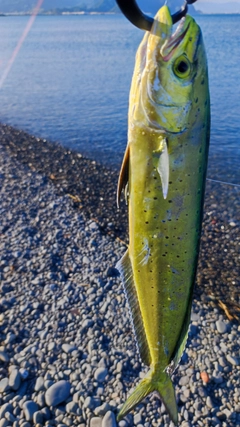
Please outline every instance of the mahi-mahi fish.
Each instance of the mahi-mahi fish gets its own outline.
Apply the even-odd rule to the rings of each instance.
[[[127,194],[129,209],[129,248],[117,265],[121,275],[129,304],[133,325],[141,359],[150,369],[146,376],[139,384],[127,400],[120,411],[118,419],[123,417],[151,392],[158,392],[173,422],[178,425],[178,414],[174,388],[170,377],[179,362],[187,341],[191,310],[193,289],[197,266],[201,229],[209,142],[210,110],[207,63],[201,30],[193,18],[189,16],[183,17],[175,31],[168,6],[163,6],[156,15],[151,31],[146,33],[138,49],[130,93],[128,142],[120,174],[118,188],[118,201],[123,188]]]

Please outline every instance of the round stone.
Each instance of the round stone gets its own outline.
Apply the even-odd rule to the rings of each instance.
[[[108,411],[105,415],[102,421],[102,427],[117,427],[115,417],[112,411]]]
[[[45,396],[45,400],[47,405],[50,406],[56,406],[61,403],[68,399],[68,398],[70,394],[71,385],[68,381],[64,380],[61,380],[50,386],[50,388],[46,391]]]
[[[38,405],[33,401],[29,400],[29,401],[24,402],[23,406],[23,410],[25,417],[27,421],[31,421],[33,419],[34,413],[38,411]]]
[[[104,382],[106,378],[106,377],[108,374],[108,370],[106,368],[100,367],[95,371],[94,376],[95,380],[99,382]]]
[[[218,332],[222,334],[226,333],[228,328],[227,324],[223,321],[222,320],[218,320],[216,323],[216,325]]]

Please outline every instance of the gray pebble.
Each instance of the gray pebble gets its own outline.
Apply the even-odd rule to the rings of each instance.
[[[33,416],[33,420],[34,424],[43,424],[44,420],[44,419],[43,415],[41,411],[38,411],[34,413]]]
[[[70,344],[64,343],[62,346],[63,351],[68,354],[74,351],[75,350],[77,350],[76,346]]]
[[[100,382],[100,383],[105,381],[106,377],[108,374],[108,370],[106,368],[100,367],[95,371],[94,376],[95,380],[99,382]]]
[[[38,411],[38,405],[33,401],[29,400],[29,401],[24,402],[23,407],[24,414],[27,421],[31,421],[33,418],[34,413]]]
[[[209,409],[210,407],[210,409],[214,407],[214,405],[210,396],[207,396],[206,400],[206,404]]]
[[[1,419],[0,422],[0,427],[9,427],[9,422],[5,419]]]
[[[16,420],[15,416],[11,413],[10,412],[6,412],[5,415],[6,420],[10,421],[12,423],[16,421]]]
[[[0,350],[0,360],[3,362],[9,362],[9,357],[6,351]]]
[[[127,421],[126,420],[122,420],[118,423],[118,427],[129,427],[129,425]]]
[[[103,416],[111,409],[110,405],[106,402],[105,401],[102,405],[95,408],[94,413],[97,415]]]
[[[56,383],[55,383],[46,391],[45,396],[45,400],[47,405],[50,406],[56,406],[60,403],[64,402],[69,397],[70,393],[71,386],[70,383],[64,380],[61,380]]]
[[[226,357],[227,361],[233,365],[234,366],[239,366],[239,358],[232,356],[228,354]]]
[[[99,417],[93,417],[92,419],[91,417],[90,426],[91,427],[102,427],[102,419]]]
[[[189,384],[189,378],[188,376],[184,376],[180,378],[179,383],[180,386],[187,386],[185,385]]]
[[[78,404],[76,402],[70,401],[72,402],[67,403],[66,408],[66,412],[69,414],[77,414],[78,408]]]
[[[11,413],[13,412],[13,408],[12,404],[8,403],[4,403],[6,404],[1,405],[0,410],[0,419],[4,418],[6,412],[10,412]]]
[[[136,425],[141,423],[142,422],[142,418],[140,413],[136,413],[134,416],[134,424],[136,424]]]
[[[88,396],[85,400],[83,406],[83,408],[86,408],[94,410],[98,405],[99,404],[99,400],[96,399],[91,396]]]
[[[112,413],[114,412],[108,411],[105,415],[102,421],[102,427],[117,427],[115,417],[116,416]]]
[[[228,328],[228,325],[224,322],[225,321],[220,320],[216,321],[216,327],[218,332],[222,334],[226,333]]]
[[[9,385],[14,391],[18,390],[21,384],[21,376],[18,370],[19,369],[13,369],[11,372],[9,379]]]
[[[41,376],[39,376],[36,381],[34,388],[35,391],[37,392],[44,389],[44,378]]]
[[[4,393],[5,391],[9,389],[9,381],[7,377],[3,378],[0,382],[0,393]]]

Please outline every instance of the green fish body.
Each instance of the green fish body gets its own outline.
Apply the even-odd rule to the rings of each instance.
[[[200,29],[192,17],[187,16],[181,20],[177,30],[173,34],[171,14],[167,6],[163,6],[156,15],[151,32],[146,33],[138,49],[130,94],[128,144],[119,178],[118,199],[124,186],[128,191],[129,217],[129,248],[117,266],[121,274],[130,308],[134,328],[140,354],[143,362],[149,366],[150,370],[124,404],[119,414],[119,420],[151,392],[157,391],[165,405],[173,422],[177,424],[178,415],[174,389],[170,375],[179,362],[187,340],[190,319],[193,289],[197,266],[201,229],[209,140],[210,116],[210,107],[206,56]]]

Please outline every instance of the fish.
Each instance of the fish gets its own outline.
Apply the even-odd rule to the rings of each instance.
[[[117,195],[119,205],[121,193],[124,189],[128,205],[129,235],[128,249],[116,266],[120,273],[128,303],[137,345],[142,362],[149,367],[149,371],[123,405],[118,415],[118,421],[138,405],[146,396],[153,392],[157,392],[174,424],[178,425],[178,410],[171,376],[179,363],[187,342],[191,311],[193,291],[197,268],[203,211],[210,133],[210,103],[207,61],[201,29],[192,17],[188,15],[181,19],[175,30],[169,8],[165,5],[157,12],[150,32],[146,32],[137,52],[129,99],[128,126],[128,141],[119,177]]]

